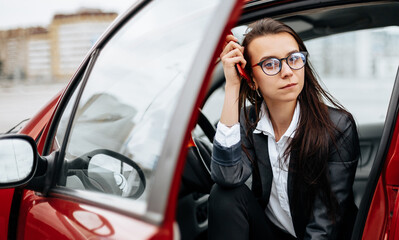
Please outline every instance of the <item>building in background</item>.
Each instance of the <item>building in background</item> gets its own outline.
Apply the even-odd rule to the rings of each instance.
[[[55,15],[49,29],[50,30],[51,48],[52,74],[56,81],[69,79],[76,70],[79,65],[90,48],[109,25],[113,21],[117,15],[116,13],[107,13],[97,10],[84,9],[75,14],[59,14]]]
[[[27,65],[27,57],[26,52],[27,44],[27,39],[30,34],[32,28],[25,29],[19,28],[6,31],[0,31],[0,77],[8,79],[22,79],[26,77]]]
[[[0,31],[0,78],[1,82],[13,82],[17,81],[36,82],[60,82],[68,80],[76,70],[85,55],[98,38],[116,17],[118,15],[113,12],[103,12],[97,9],[81,9],[77,13],[71,14],[59,14],[55,15],[48,28],[38,27],[22,29],[16,29]]]
[[[44,28],[38,28],[30,34],[27,43],[27,79],[34,82],[50,82],[52,79],[51,53],[51,43],[48,30]]]

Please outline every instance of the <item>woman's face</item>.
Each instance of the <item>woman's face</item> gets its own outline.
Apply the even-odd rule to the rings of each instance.
[[[298,70],[294,70],[290,68],[285,60],[283,59],[281,71],[277,74],[273,76],[269,76],[265,74],[260,66],[252,67],[252,76],[257,88],[258,86],[263,97],[267,104],[295,101],[303,88],[304,82],[304,67]],[[295,39],[288,33],[285,33],[272,34],[259,37],[256,38],[251,41],[248,46],[248,51],[250,58],[250,64],[253,65],[267,58],[272,57],[279,58],[277,59],[285,58],[293,52],[299,52],[299,47]]]

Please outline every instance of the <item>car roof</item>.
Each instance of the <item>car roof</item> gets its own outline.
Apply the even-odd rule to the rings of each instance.
[[[354,1],[348,0],[344,1],[340,0],[318,1],[259,1],[250,1],[246,3],[241,17],[237,25],[247,24],[263,17],[272,17],[284,22],[290,26],[305,40],[338,33],[357,30],[381,27],[392,25],[399,25],[399,18],[396,16],[399,11],[399,2],[395,1]]]
[[[294,28],[302,38],[304,40],[350,31],[382,27],[394,25],[399,25],[399,18],[396,16],[399,11],[399,2],[392,2],[390,3],[371,4],[363,5],[357,5],[346,8],[340,8],[328,9],[321,11],[308,12],[285,17],[279,19]]]

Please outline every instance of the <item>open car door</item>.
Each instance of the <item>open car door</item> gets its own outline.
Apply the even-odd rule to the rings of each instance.
[[[179,232],[175,220],[176,200],[189,137],[198,113],[196,109],[204,96],[214,63],[219,53],[225,35],[237,19],[241,10],[242,0],[199,0],[195,1],[171,0],[167,1],[139,1],[124,14],[117,19],[91,50],[64,92],[50,121],[44,130],[36,151],[47,157],[38,157],[38,163],[24,170],[36,174],[26,187],[15,189],[9,224],[8,238],[29,239],[166,239],[179,238]],[[10,186],[15,185],[10,177]],[[11,139],[0,139],[5,143]]]
[[[373,167],[370,173],[369,178],[364,196],[360,206],[358,215],[354,230],[353,239],[399,239],[399,200],[398,196],[399,182],[399,123],[398,119],[399,99],[399,69],[398,69],[388,109],[386,120],[379,148]]]

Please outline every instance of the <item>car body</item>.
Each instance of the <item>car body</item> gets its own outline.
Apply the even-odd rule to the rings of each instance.
[[[187,156],[194,153],[198,160],[203,160],[210,151],[207,147],[211,142],[214,120],[207,119],[205,108],[214,109],[216,105],[211,100],[213,93],[223,88],[223,75],[217,60],[225,37],[233,27],[246,25],[263,17],[274,17],[289,24],[307,41],[346,32],[399,25],[395,15],[399,6],[398,1],[246,1],[233,0],[191,2],[174,0],[170,1],[138,1],[114,22],[91,49],[66,87],[36,114],[17,135],[0,136],[0,142],[24,141],[32,146],[30,172],[16,181],[7,179],[1,182],[0,232],[0,239],[180,239],[206,239],[206,193],[179,195],[188,164]],[[358,170],[354,190],[359,189],[359,211],[352,239],[399,239],[399,203],[397,199],[399,159],[397,155],[399,131],[398,119],[399,79],[392,77],[390,102],[381,122],[359,126],[361,144],[365,163]],[[206,164],[200,163],[193,171],[206,171]],[[198,123],[204,132],[199,134],[192,131]],[[206,135],[209,139],[208,144],[202,142]]]

